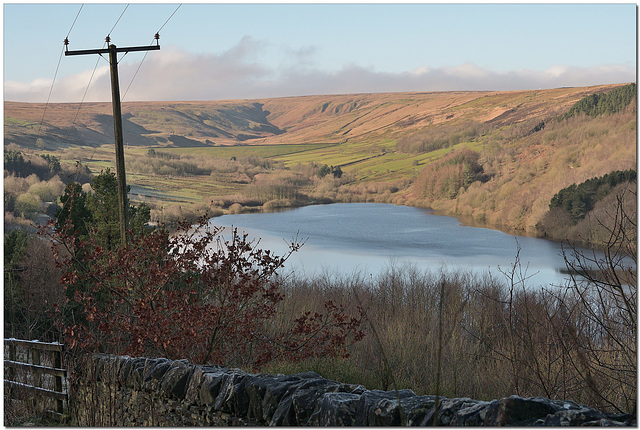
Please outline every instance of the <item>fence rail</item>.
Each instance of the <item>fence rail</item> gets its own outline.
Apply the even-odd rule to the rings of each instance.
[[[15,394],[21,391],[37,394],[54,399],[55,409],[46,411],[56,417],[61,418],[64,412],[65,406],[68,402],[68,395],[66,391],[66,382],[67,372],[62,365],[62,353],[64,349],[64,344],[23,340],[11,338],[4,340],[5,394],[8,386],[9,397],[16,398]],[[42,375],[50,375],[47,387]]]

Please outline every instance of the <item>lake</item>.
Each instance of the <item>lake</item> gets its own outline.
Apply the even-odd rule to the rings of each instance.
[[[287,261],[284,269],[312,277],[323,272],[348,274],[377,275],[391,264],[414,264],[418,269],[441,270],[469,270],[479,274],[489,272],[504,279],[499,270],[509,271],[514,264],[519,247],[522,270],[532,277],[526,285],[563,285],[568,277],[561,270],[565,268],[561,244],[536,238],[510,235],[497,230],[462,225],[456,218],[437,215],[425,209],[387,204],[359,203],[340,203],[309,206],[277,212],[229,215],[220,216],[210,220],[210,225],[237,228],[259,241],[259,248],[271,250],[279,255],[284,255],[288,249],[287,243],[296,237],[307,243]]]

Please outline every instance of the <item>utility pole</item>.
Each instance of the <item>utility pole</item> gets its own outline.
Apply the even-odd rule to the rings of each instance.
[[[111,43],[106,49],[84,50],[69,51],[65,48],[65,56],[96,54],[109,54],[109,58],[111,74],[112,101],[113,111],[116,164],[116,169],[118,184],[119,216],[121,242],[122,246],[126,246],[126,231],[128,224],[128,217],[127,210],[128,204],[123,141],[121,106],[118,72],[118,66],[117,54],[122,52],[126,53],[140,51],[159,50],[159,34],[155,33],[156,45],[118,48]],[[105,43],[110,44],[110,38],[108,35]],[[66,37],[64,43],[66,48],[69,42]]]

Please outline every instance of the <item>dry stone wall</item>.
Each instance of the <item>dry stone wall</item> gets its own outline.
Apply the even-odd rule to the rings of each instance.
[[[213,366],[195,366],[184,360],[173,361],[161,358],[135,358],[99,354],[91,357],[72,383],[71,412],[75,426],[191,426],[214,425],[251,426],[274,425],[346,426],[399,425],[422,426],[434,424],[436,397],[431,395],[418,396],[411,390],[390,391],[368,390],[362,386],[347,384],[325,379],[313,372],[290,375],[249,374],[239,370]],[[465,398],[452,399],[442,398],[437,414],[439,426],[463,426],[540,425],[552,426],[575,425],[636,425],[636,417],[629,415],[611,415],[568,401],[557,401],[539,397],[529,398],[512,396],[498,400],[482,401]]]

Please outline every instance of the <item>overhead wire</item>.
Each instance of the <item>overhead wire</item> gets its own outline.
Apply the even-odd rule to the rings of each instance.
[[[97,60],[88,82],[87,86],[85,90],[81,101],[79,105],[71,125],[72,128],[74,126],[78,117],[81,107],[82,107],[91,84],[101,58],[104,59],[101,54],[100,54]],[[103,46],[103,47],[107,45],[106,39]],[[122,17],[122,14],[118,20]],[[115,24],[114,27],[115,29]]]
[[[71,126],[72,127],[74,126],[80,112],[98,66],[101,58],[102,60],[109,61],[102,56],[102,54],[99,54],[95,65],[86,88],[79,106]],[[97,150],[97,148],[103,144],[105,140],[107,131],[113,127],[113,118],[111,118],[111,126],[107,126],[104,130],[98,144],[94,149],[89,159],[93,159]],[[110,36],[113,31],[122,18],[129,6],[129,4],[127,4],[122,12],[109,32],[102,47],[107,47]]]
[[[42,128],[51,97],[54,86],[60,66],[62,58],[64,54],[65,48],[63,45],[58,61],[54,75],[48,95],[47,99],[43,113],[38,130],[38,133],[40,136],[42,132]],[[71,25],[65,40],[67,40],[75,24],[84,5],[85,4],[81,4],[80,8],[77,13],[72,24]]]
[[[169,21],[174,16],[177,11],[182,5],[183,4],[179,4],[178,6],[170,16],[160,28],[156,33],[160,33],[160,32]]]
[[[80,8],[75,18],[67,35],[67,40],[69,36],[71,32],[71,31],[75,25],[76,22],[80,13],[81,12],[84,5],[84,4],[85,3],[81,4]]]
[[[150,51],[146,51],[135,72],[126,89],[121,98],[121,101],[124,101],[126,97],[146,58],[149,52]],[[156,40],[158,39],[160,31],[162,30],[173,17],[182,5],[182,3],[180,3],[163,24],[156,33],[153,39],[151,40],[150,45]],[[109,130],[113,125],[113,117],[111,120],[111,126],[106,128],[102,135],[103,143],[105,138],[107,130]],[[109,35],[111,34],[122,17],[127,8],[125,8],[118,20],[109,33]],[[94,149],[94,155],[95,153],[97,149]]]
[[[150,51],[146,51],[132,78],[129,84],[126,89],[122,98],[123,99],[125,98],[129,90],[139,71],[149,52]],[[177,6],[177,7],[156,33],[156,34],[149,45],[153,44],[154,40],[158,40],[160,31],[164,28],[171,19],[182,5],[182,3]]]
[[[67,138],[73,129],[85,100],[89,89],[101,58],[107,60],[100,55],[95,65],[84,93],[73,120]],[[40,131],[42,128],[46,112],[50,99],[55,81],[66,46],[66,44],[60,55],[54,76],[54,77],[40,125]],[[142,65],[148,54],[148,51],[147,51],[137,68],[122,98],[123,100],[125,98]],[[153,41],[158,39],[160,31],[164,28],[173,17],[182,5],[181,2],[159,29],[151,42],[153,45]],[[109,32],[105,41],[105,45],[107,45],[111,34],[119,23],[130,4],[127,4],[122,12]],[[72,24],[65,40],[66,42],[72,30],[75,25],[84,4],[82,4]],[[102,140],[103,142],[110,127],[106,127],[102,135]],[[98,149],[96,147],[90,159],[92,159]],[[111,120],[111,126],[113,126],[113,117]]]
[[[79,105],[71,125],[72,128],[74,126],[79,115],[79,113],[84,102],[90,86],[98,66],[100,60],[100,56],[97,60],[93,70],[86,88],[85,89],[82,99]]]
[[[56,80],[59,69],[61,62],[62,57],[64,53],[64,47],[63,47],[60,54],[52,82],[48,95],[47,99],[39,127],[39,133],[41,133],[44,120],[49,104],[51,97],[55,81]]]
[[[111,34],[115,28],[126,11],[128,9],[129,5],[128,3],[125,8],[116,22],[108,34],[107,37],[110,37]]]

